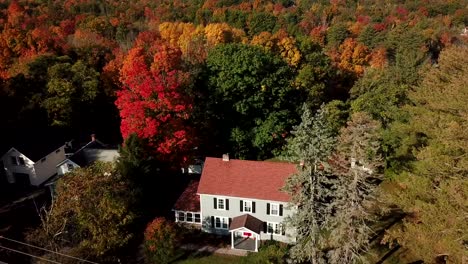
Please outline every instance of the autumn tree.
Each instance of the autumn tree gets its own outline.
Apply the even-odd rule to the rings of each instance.
[[[102,163],[98,162],[86,168],[78,168],[67,174],[57,182],[56,195],[50,209],[43,209],[41,220],[41,226],[28,234],[28,241],[54,251],[60,252],[66,249],[68,254],[88,259],[112,260],[112,256],[118,255],[118,250],[127,245],[132,237],[130,228],[135,216],[131,208],[133,202],[132,193],[126,182],[121,176],[112,163]]]
[[[190,129],[185,125],[190,115],[192,106],[189,99],[183,90],[187,86],[188,74],[181,69],[181,53],[179,49],[170,46],[165,43],[147,34],[141,35],[136,47],[130,50],[124,61],[121,73],[121,81],[124,86],[117,94],[116,104],[120,112],[121,121],[121,132],[124,140],[134,133],[141,138],[146,139],[156,155],[163,159],[175,159],[180,161],[182,154],[193,142],[189,142],[190,134]],[[152,39],[153,43],[145,42],[145,38]]]
[[[175,254],[180,242],[180,235],[178,231],[178,227],[172,221],[161,218],[157,218],[150,222],[146,228],[144,236],[145,236],[145,253],[147,260],[153,263],[159,263],[163,264],[170,263],[174,260]]]
[[[285,153],[285,159],[301,163],[300,171],[289,178],[284,188],[291,196],[290,205],[298,208],[293,215],[286,220],[286,224],[294,228],[297,241],[290,251],[291,258],[298,262],[322,263],[326,262],[327,244],[328,239],[326,233],[334,211],[328,204],[334,199],[335,179],[324,167],[328,167],[328,160],[335,146],[335,136],[328,123],[327,114],[323,107],[314,115],[304,103],[301,123],[295,127],[290,138],[287,143]]]
[[[395,188],[386,198],[391,202],[397,205],[406,212],[407,216],[400,225],[388,231],[386,241],[394,241],[408,251],[405,255],[408,259],[421,260],[429,263],[444,259],[449,262],[457,263],[462,262],[466,254],[466,247],[468,223],[466,216],[467,211],[466,204],[468,193],[467,177],[468,173],[468,161],[467,157],[468,147],[468,115],[467,111],[468,97],[466,90],[468,86],[466,77],[468,73],[468,50],[466,46],[452,47],[442,52],[437,67],[433,67],[423,74],[423,82],[410,91],[409,97],[412,102],[405,107],[409,114],[409,119],[407,123],[401,123],[394,126],[408,135],[400,140],[407,144],[406,148],[414,155],[416,160],[411,162],[408,170],[400,173],[391,183]],[[425,144],[413,144],[406,138],[414,136]]]

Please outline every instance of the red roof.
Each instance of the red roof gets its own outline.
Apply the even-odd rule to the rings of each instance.
[[[192,180],[188,185],[184,191],[180,196],[176,202],[174,206],[174,210],[186,211],[195,212],[200,212],[200,199],[198,194],[197,196],[197,190],[199,183],[200,182],[196,180]]]
[[[211,158],[207,157],[205,162],[198,190],[198,194],[206,194],[239,197],[287,202],[290,199],[288,194],[279,190],[284,186],[286,178],[297,172],[296,165],[291,163],[281,162],[259,161],[235,160],[224,161],[220,158]]]

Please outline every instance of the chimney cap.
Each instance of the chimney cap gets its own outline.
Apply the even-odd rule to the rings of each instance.
[[[91,134],[91,141],[96,141],[96,134],[92,133],[94,134]]]
[[[222,156],[222,160],[225,161],[229,161],[229,154],[227,153],[228,154],[223,154]]]

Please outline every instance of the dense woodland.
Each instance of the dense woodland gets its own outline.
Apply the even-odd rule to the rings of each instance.
[[[106,193],[106,186],[118,186],[99,205],[107,208],[104,224],[116,220],[115,230],[101,229],[98,222],[89,220],[96,208],[82,208],[76,204],[51,212],[57,221],[75,213],[78,236],[62,241],[46,239],[56,233],[42,233],[35,242],[54,249],[75,247],[77,255],[91,259],[104,260],[132,241],[134,227],[125,227],[138,216],[128,212],[148,192],[148,176],[154,182],[167,176],[159,168],[179,168],[200,157],[229,153],[234,158],[259,160],[284,159],[304,163],[304,169],[284,186],[299,206],[299,212],[288,223],[299,229],[299,242],[289,253],[294,260],[316,263],[352,263],[371,258],[368,253],[374,247],[399,248],[394,258],[403,263],[421,260],[427,263],[446,260],[450,263],[460,263],[468,248],[468,107],[468,33],[463,34],[468,22],[468,2],[464,0],[389,1],[379,0],[348,1],[236,0],[136,0],[132,1],[86,0],[11,1],[0,0],[0,99],[3,146],[32,138],[46,144],[59,137],[65,139],[96,133],[104,140],[124,143],[115,180],[90,177],[89,183],[65,182],[57,188],[64,188],[55,206],[70,200],[67,184],[75,184],[76,190],[90,190],[85,184],[96,184],[100,191],[85,197]],[[75,173],[81,175],[103,173],[105,164]],[[106,230],[112,234],[107,242],[99,239]],[[124,200],[123,189],[135,190]],[[64,228],[58,221],[51,227]]]

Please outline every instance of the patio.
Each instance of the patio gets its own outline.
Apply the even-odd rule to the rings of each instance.
[[[234,248],[237,249],[245,250],[250,251],[256,251],[256,247],[255,240],[251,238],[241,238],[243,239],[238,239],[234,244]]]

